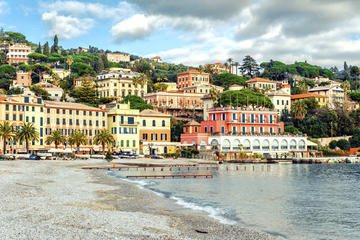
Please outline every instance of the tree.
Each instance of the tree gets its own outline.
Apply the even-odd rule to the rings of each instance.
[[[39,138],[39,134],[37,130],[35,128],[33,123],[24,123],[24,124],[21,129],[17,131],[16,136],[17,139],[25,142],[26,148],[27,153],[29,153],[29,142],[32,141],[37,141]]]
[[[66,63],[67,64],[69,69],[70,69],[72,64],[74,63],[74,59],[70,56],[68,58],[67,56]]]
[[[338,147],[342,150],[350,150],[350,145],[349,141],[348,141],[344,139],[340,139],[337,143],[337,147]]]
[[[133,71],[146,74],[148,76],[150,76],[151,75],[152,67],[150,63],[144,59],[141,59],[136,61],[134,62],[136,63],[132,64],[131,68]]]
[[[344,63],[344,71],[347,72],[349,71],[349,68],[346,61]]]
[[[236,85],[247,86],[247,84],[243,77],[235,75],[236,74],[226,73],[222,73],[215,76],[214,83],[215,85],[225,87],[223,88],[227,89],[232,85]]]
[[[48,58],[49,57],[45,55],[40,53],[34,52],[36,53],[30,53],[28,56],[29,58],[35,62],[45,62]]]
[[[130,103],[130,108],[133,109],[139,109],[141,111],[145,109],[153,109],[153,106],[150,104],[149,104],[140,97],[133,95],[128,95],[119,103]]]
[[[82,145],[86,145],[87,143],[87,137],[80,131],[75,131],[68,137],[68,141],[71,146],[74,145],[77,147],[77,154],[79,154],[81,144]]]
[[[298,120],[299,121],[303,120],[307,113],[306,106],[304,102],[305,101],[299,100],[301,101],[295,101],[291,106],[291,113],[294,119]]]
[[[75,63],[71,65],[71,69],[72,73],[77,74],[79,76],[86,76],[88,75],[95,76],[96,73],[91,66],[85,63],[79,62],[75,62]]]
[[[142,73],[141,74],[133,79],[133,82],[134,86],[140,85],[142,86],[146,85],[149,80],[148,76],[146,74]]]
[[[47,66],[43,64],[34,64],[36,65],[32,65],[30,68],[33,74],[35,74],[34,78],[38,77],[38,80],[33,79],[33,75],[32,77],[33,83],[40,82],[42,82],[43,76],[43,74],[47,73],[55,77],[56,77],[52,70],[52,69]]]
[[[99,73],[104,70],[104,64],[101,57],[98,57],[95,65],[94,70],[98,73]]]
[[[214,87],[211,89],[210,90],[209,95],[211,99],[213,102],[217,102],[221,95],[220,91]]]
[[[336,140],[332,140],[329,144],[329,148],[333,150],[336,149],[337,145],[337,141]]]
[[[171,118],[171,142],[180,142],[181,140],[181,134],[183,134],[183,128],[184,122],[180,120],[176,120],[173,118]]]
[[[350,144],[352,148],[356,148],[360,147],[360,128],[355,128],[354,133],[353,131],[353,135],[349,140]]]
[[[166,91],[168,87],[168,85],[164,83],[160,82],[156,83],[152,85],[152,90],[153,92],[157,92]]]
[[[7,65],[1,65],[0,68],[0,88],[2,88],[6,90],[9,90],[10,84],[11,86],[12,81],[16,79],[16,72],[15,68],[11,66],[6,64]]]
[[[263,94],[262,93],[253,91],[249,89],[241,89],[243,90],[228,91],[223,93],[220,97],[216,105],[217,106],[231,106],[236,107],[241,106],[239,107],[253,106],[264,107],[272,109],[274,106],[269,98]]]
[[[5,32],[5,40],[12,43],[26,43],[27,45],[28,41],[26,39],[26,37],[22,34],[17,32],[13,32],[7,31],[9,32]]]
[[[97,99],[97,96],[94,82],[91,77],[83,77],[81,81],[81,86],[80,88],[76,88],[70,92],[70,96],[74,97],[76,100],[76,102],[84,103],[95,104]]]
[[[50,54],[50,49],[49,44],[47,41],[44,45],[43,50],[43,54],[49,56]]]
[[[293,126],[285,126],[284,131],[285,133],[294,134],[301,134],[301,131],[297,128]]]
[[[350,76],[355,80],[357,80],[360,72],[359,69],[360,68],[356,66],[352,66],[350,69]]]
[[[115,141],[115,139],[113,135],[106,129],[101,129],[94,137],[94,139],[93,139],[96,144],[98,144],[102,145],[103,153],[104,155],[105,153],[105,146],[108,145],[112,145]]]
[[[59,51],[58,41],[58,37],[56,34],[54,37],[54,42],[52,47],[51,48],[51,53],[58,53]]]
[[[2,138],[3,142],[3,154],[6,154],[6,149],[7,141],[10,139],[15,137],[15,134],[13,130],[11,124],[10,126],[9,122],[3,121],[5,122],[0,123],[0,137]]]
[[[101,55],[101,56],[104,66],[105,69],[109,68],[109,62],[105,54]]]
[[[260,67],[259,66],[256,62],[251,56],[247,55],[243,60],[243,63],[240,68],[242,73],[244,74],[245,73],[251,76],[251,78],[253,78],[259,74]]]
[[[37,49],[34,51],[37,53],[42,54],[42,48],[40,42],[39,43]]]
[[[56,150],[60,144],[64,142],[66,138],[65,137],[62,133],[62,131],[60,130],[55,130],[53,131],[52,131],[51,135],[47,137],[47,141],[51,144],[54,143],[55,145]]]
[[[228,65],[230,69],[230,73],[232,73],[232,69],[233,65],[232,66],[233,60],[234,59],[230,58],[227,60]]]

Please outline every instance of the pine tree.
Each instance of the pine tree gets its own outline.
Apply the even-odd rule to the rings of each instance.
[[[78,102],[94,104],[96,101],[96,92],[95,85],[92,79],[88,77],[84,77],[82,80],[81,86],[78,90],[77,95],[77,100]]]
[[[94,70],[98,73],[99,73],[104,70],[104,64],[102,60],[102,57],[98,57],[96,62]]]
[[[256,62],[252,57],[248,55],[249,56],[245,56],[244,60],[243,58],[243,63],[240,68],[242,73],[244,74],[245,73],[251,76],[251,78],[252,78],[259,74],[260,67],[259,66]]]
[[[345,60],[344,65],[344,71],[347,72],[349,71],[349,68]]]
[[[58,37],[56,34],[54,38],[54,43],[51,48],[51,53],[58,53],[59,51],[58,41]]]
[[[40,53],[41,55],[42,51],[42,50],[40,42],[39,41],[38,47],[35,52],[38,53]]]
[[[101,55],[101,56],[104,67],[104,69],[109,68],[109,62],[106,56],[106,54],[105,54]]]
[[[43,54],[49,56],[50,55],[50,51],[49,44],[47,41],[44,46]]]

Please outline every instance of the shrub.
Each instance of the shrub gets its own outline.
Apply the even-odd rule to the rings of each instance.
[[[350,149],[350,145],[349,141],[345,140],[346,139],[342,139],[337,142],[337,147],[338,147],[342,150],[348,150]]]
[[[330,149],[334,150],[337,146],[337,141],[336,140],[332,140],[329,144]]]

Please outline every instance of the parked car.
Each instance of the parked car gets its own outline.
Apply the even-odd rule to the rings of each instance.
[[[36,155],[31,155],[24,160],[41,160],[41,157]]]
[[[164,157],[162,157],[164,156],[154,155],[149,156],[153,159],[164,159]]]

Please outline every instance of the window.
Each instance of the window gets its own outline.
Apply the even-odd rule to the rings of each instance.
[[[254,123],[255,121],[255,115],[253,114],[251,114],[251,123]]]
[[[134,117],[128,117],[128,124],[134,124]]]
[[[126,146],[129,147],[130,145],[130,140],[126,140]]]
[[[69,114],[71,115],[72,114],[72,110],[69,110]]]
[[[35,117],[32,117],[32,122],[35,123]]]
[[[29,103],[29,97],[25,97],[24,100],[25,103]]]
[[[255,131],[255,127],[251,127],[251,133],[254,133]]]
[[[245,123],[246,121],[246,115],[244,114],[242,114],[242,122]]]
[[[8,112],[9,108],[9,105],[7,103],[6,105],[6,109]]]
[[[72,119],[69,119],[69,125],[72,125],[73,124]]]
[[[235,121],[237,120],[237,116],[234,112],[232,115],[232,120]]]
[[[133,140],[133,147],[136,147],[136,140]]]
[[[146,120],[143,120],[143,126],[146,126]]]
[[[273,123],[273,115],[270,115],[269,122],[272,123]]]
[[[35,107],[32,107],[32,111],[34,112],[35,111]]]
[[[89,126],[92,126],[92,120],[89,120]]]
[[[120,120],[121,124],[124,124],[124,116],[119,117],[122,118]]]
[[[116,122],[116,116],[113,116],[113,122]]]
[[[50,124],[50,118],[47,118],[47,124]]]
[[[260,118],[260,123],[263,123],[263,115],[261,113]]]
[[[83,120],[83,125],[86,126],[86,120]]]
[[[16,105],[13,105],[13,111],[16,111],[17,109]]]
[[[83,115],[86,116],[86,111],[83,111]]]
[[[124,140],[121,140],[121,147],[124,147]]]
[[[154,119],[152,122],[152,126],[156,126],[156,121]]]
[[[76,125],[79,126],[79,119],[76,119]]]
[[[260,133],[263,133],[264,132],[264,128],[262,127],[260,127]]]
[[[19,116],[19,120],[22,121],[23,121],[23,115],[21,113]]]
[[[242,131],[245,135],[246,131],[246,127],[242,127]]]
[[[89,116],[92,116],[92,112],[90,110],[89,112]]]
[[[212,114],[212,120],[215,121],[216,119],[216,115],[214,114]]]
[[[224,122],[226,119],[226,114],[224,113],[223,112],[221,120],[222,119]]]
[[[59,114],[60,113],[59,109],[56,109],[56,113]]]
[[[47,109],[47,113],[49,114],[50,113],[50,109]]]
[[[58,117],[56,120],[56,124],[60,124],[60,119]]]
[[[64,108],[63,110],[63,114],[66,114],[66,110]]]
[[[165,120],[162,120],[162,126],[165,127],[166,125]]]
[[[148,134],[144,133],[146,134],[143,134],[143,140],[148,140]]]
[[[76,111],[76,115],[79,115],[79,111],[77,109]]]
[[[204,127],[204,132],[207,133],[207,129],[208,131],[207,127]]]
[[[100,121],[96,120],[96,126],[99,126],[99,122]]]
[[[213,133],[213,127],[210,127],[210,133]]]
[[[225,134],[225,127],[223,125],[221,128],[221,133],[224,134]]]
[[[16,121],[16,114],[13,114],[13,120]]]
[[[43,117],[40,117],[40,126],[43,126]],[[20,115],[21,117],[22,119],[22,115]]]

